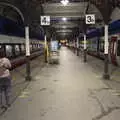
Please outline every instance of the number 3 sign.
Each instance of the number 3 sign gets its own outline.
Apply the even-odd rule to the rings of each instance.
[[[86,24],[95,24],[95,15],[93,14],[87,14],[86,17]]]

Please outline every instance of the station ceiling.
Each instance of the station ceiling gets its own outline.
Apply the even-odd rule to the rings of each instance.
[[[92,28],[101,26],[103,23],[103,19],[101,14],[97,8],[93,4],[89,4],[89,1],[90,1],[100,6],[100,3],[104,1],[104,0],[68,0],[71,1],[67,4],[69,5],[63,6],[60,2],[60,0],[4,0],[0,0],[0,2],[4,2],[12,4],[20,8],[23,13],[27,12],[29,15],[29,23],[31,27],[31,29],[35,30],[39,32],[39,29],[41,29],[40,22],[40,15],[49,15],[51,18],[51,28],[60,39],[60,37],[62,38],[69,37],[73,36],[77,34],[83,30],[83,24],[86,12],[88,13],[86,14],[95,14],[96,20],[97,20],[97,24],[90,27]],[[11,19],[20,23],[22,23],[22,20],[21,20],[19,15],[18,14],[15,10],[0,4],[0,15],[7,17]],[[120,4],[120,0],[110,0],[112,5],[117,5],[119,8]],[[63,20],[64,17],[67,20]]]
[[[63,5],[59,2],[54,3],[52,2],[53,3],[48,2],[50,3],[45,3],[42,5],[43,7],[44,14],[47,15],[51,16],[51,26],[55,28],[57,33],[57,35],[61,36],[61,35],[65,37],[65,36],[78,34],[78,33],[79,32],[75,33],[76,31],[74,30],[78,29],[76,30],[80,32],[82,32],[83,28],[82,25],[85,20],[84,18],[85,18],[86,11],[89,3],[87,2],[71,2],[66,6]],[[90,5],[88,9],[88,13],[94,14],[96,15],[96,19],[102,20],[101,14],[100,13],[96,8],[94,5]],[[65,18],[66,18],[66,20],[62,20]]]

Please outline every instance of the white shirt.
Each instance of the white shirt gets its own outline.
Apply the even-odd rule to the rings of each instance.
[[[11,68],[11,64],[9,60],[10,59],[4,58],[0,58],[0,70],[1,68],[0,73],[0,79],[2,77],[6,77],[10,76],[10,73],[9,68]],[[4,69],[3,73],[2,70],[2,69]]]

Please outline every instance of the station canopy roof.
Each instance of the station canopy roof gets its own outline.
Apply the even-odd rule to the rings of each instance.
[[[74,36],[78,36],[79,33],[83,31],[83,24],[85,20],[85,14],[95,14],[97,24],[89,26],[92,28],[93,27],[97,27],[99,28],[102,24],[103,26],[103,20],[102,16],[100,12],[96,7],[95,5],[90,3],[89,1],[94,1],[92,0],[69,0],[69,2],[65,7],[61,2],[61,0],[1,0],[0,2],[0,15],[7,17],[13,20],[13,21],[17,21],[18,23],[22,24],[23,21],[22,20],[17,12],[9,6],[2,4],[1,3],[4,3],[11,4],[19,8],[24,15],[25,18],[26,14],[26,12],[29,16],[29,23],[32,30],[36,30],[38,33],[41,28],[42,28],[40,25],[40,16],[43,15],[50,16],[51,20],[51,25],[49,26],[50,30],[50,31],[54,32],[54,36],[55,34],[57,38],[62,39],[66,38],[70,38]],[[96,1],[103,1],[101,0],[93,0]],[[117,1],[119,0],[115,0],[113,1]]]

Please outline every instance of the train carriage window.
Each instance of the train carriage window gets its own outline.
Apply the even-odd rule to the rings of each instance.
[[[2,45],[0,45],[0,48],[2,48]]]
[[[37,49],[37,45],[35,43],[35,49]]]
[[[30,51],[32,51],[32,44],[30,44]]]
[[[34,43],[33,48],[36,49],[36,45]]]
[[[19,45],[15,45],[15,53],[16,55],[20,55],[20,50]]]
[[[39,44],[39,48],[41,48],[41,44]]]
[[[104,41],[102,40],[100,40],[100,46],[99,46],[100,48],[100,52],[104,52]]]
[[[37,48],[39,48],[39,44],[37,44]]]
[[[38,48],[40,48],[40,44],[38,44]]]
[[[33,44],[31,44],[32,46],[32,52],[34,48],[33,49]]]
[[[32,44],[33,49],[34,51],[34,44]]]
[[[13,56],[12,47],[11,45],[7,45],[5,46],[6,50],[6,56],[8,57],[12,57]]]
[[[93,51],[97,51],[97,40],[95,38],[93,41]]]
[[[35,49],[37,49],[37,45],[35,43]]]
[[[37,49],[38,48],[38,44],[36,44]]]
[[[118,40],[117,49],[117,56],[120,56],[120,40]]]
[[[97,42],[96,38],[92,38],[94,39],[91,39],[89,48],[90,48],[91,51],[95,51],[96,53],[97,49]]]
[[[21,47],[22,52],[26,51],[25,50],[25,45],[22,44]]]

